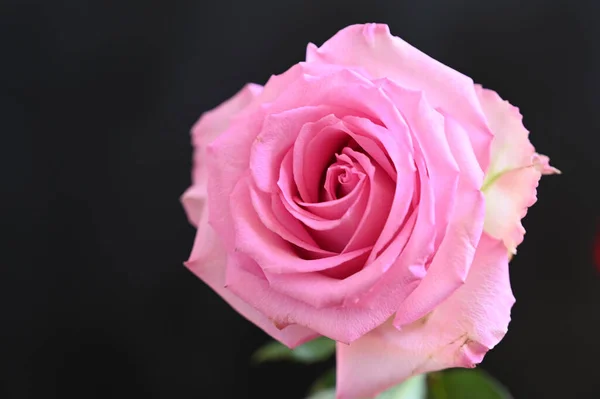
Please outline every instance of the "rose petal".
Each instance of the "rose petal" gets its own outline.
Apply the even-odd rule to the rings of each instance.
[[[460,170],[459,180],[454,203],[449,222],[445,228],[444,236],[422,282],[400,306],[393,323],[397,328],[413,322],[422,317],[442,302],[464,283],[470,269],[483,228],[483,220],[485,212],[485,202],[482,194],[479,190],[483,180],[483,173],[471,149],[468,139],[468,133],[455,121],[451,117],[445,116],[445,134],[450,148]]]
[[[250,176],[241,179],[232,193],[229,201],[236,206],[232,206],[235,234],[235,249],[248,255],[258,262],[259,266],[266,271],[274,273],[318,271],[338,266],[359,256],[366,252],[368,248],[339,255],[315,259],[301,259],[294,251],[291,245],[279,235],[268,229],[259,218],[251,202],[249,186],[251,182]]]
[[[275,325],[283,326],[299,324],[328,337],[341,342],[352,342],[385,321],[392,315],[382,309],[364,309],[348,307],[325,307],[320,309],[278,292],[271,288],[266,278],[260,273],[260,269],[252,259],[240,252],[229,255],[226,273],[227,286],[237,295],[273,321]]]
[[[375,239],[371,233],[367,240],[361,240],[355,244],[356,237],[364,237],[363,231],[365,218],[369,216],[373,217],[373,224],[377,225],[381,215],[374,216],[373,213],[379,211],[374,207],[373,200],[374,196],[382,191],[381,187],[385,184],[385,179],[375,177],[380,176],[382,172],[377,174],[378,169],[374,167],[369,158],[363,154],[344,147],[342,156],[348,158],[348,161],[360,170],[362,174],[367,175],[368,178],[357,200],[340,219],[341,223],[334,228],[325,230],[317,229],[312,231],[312,235],[322,248],[341,253],[350,252],[361,249],[372,244],[368,239],[371,238]],[[381,204],[383,209],[388,205],[384,202]],[[381,199],[385,202],[385,196]]]
[[[530,165],[532,160],[531,157],[536,152],[529,140],[529,132],[523,125],[522,120],[522,116],[517,108],[513,106],[507,101],[505,101],[494,91],[482,88],[480,85],[476,85],[476,92],[491,130],[494,136],[491,145],[491,156],[489,168],[487,170],[487,177],[491,178],[492,176],[502,172]]]
[[[239,179],[246,174],[249,167],[252,144],[260,132],[267,115],[280,113],[297,107],[294,101],[297,90],[301,90],[308,82],[311,77],[308,72],[327,74],[328,71],[338,71],[340,67],[295,65],[283,74],[271,77],[265,86],[261,94],[236,119],[232,120],[227,130],[220,135],[206,147],[206,163],[209,177],[207,186],[208,196],[208,202],[212,204],[210,208],[209,222],[215,229],[229,252],[233,250],[234,240],[233,222],[228,202],[220,199],[229,197]],[[323,105],[324,101],[315,101],[312,105]],[[336,84],[343,84],[340,79]]]
[[[376,259],[356,275],[365,281],[374,274],[379,278],[373,282],[367,291],[360,292],[346,298],[344,305],[353,304],[373,309],[374,308],[385,309],[391,313],[395,312],[399,306],[415,288],[410,284],[420,282],[426,273],[426,265],[427,261],[435,249],[434,244],[435,235],[431,234],[435,227],[435,208],[434,193],[423,157],[417,156],[415,160],[419,177],[417,186],[419,190],[417,198],[418,206],[413,211],[409,220]]]
[[[521,222],[522,218],[526,215],[528,207],[532,206],[537,200],[537,188],[541,174],[535,167],[531,166],[502,173],[492,184],[485,188],[486,208],[484,230],[493,237],[503,240],[507,248],[514,255],[518,246],[524,239],[525,230]]]
[[[447,227],[445,236],[427,270],[427,274],[416,289],[399,305],[394,322],[395,327],[400,328],[424,316],[445,300],[464,283],[470,270],[483,227],[483,217],[485,210],[485,204],[482,193],[474,189],[469,195],[463,194],[457,202],[451,221]]]
[[[396,181],[398,173],[406,171],[413,172],[415,171],[412,155],[412,144],[407,128],[401,119],[399,114],[394,114],[395,121],[387,121],[392,123],[393,134],[388,128],[379,124],[368,118],[352,115],[341,118],[343,123],[340,128],[350,136],[368,156],[374,160],[388,175],[391,180]],[[401,152],[402,156],[395,156],[400,154]]]
[[[205,211],[198,225],[198,230],[190,258],[185,264],[193,273],[201,279],[234,308],[235,310],[275,339],[292,348],[318,336],[313,330],[297,325],[290,325],[283,329],[278,329],[271,321],[225,287],[225,270],[227,259],[227,254],[219,239],[207,221],[208,217]]]
[[[350,284],[343,277],[348,275],[353,276],[361,271],[372,247],[362,248],[359,254],[353,258],[346,261],[333,268],[318,272],[302,273],[272,273],[265,270],[265,276],[273,290],[292,298],[297,299],[317,309],[338,306],[342,304],[348,290],[352,288]]]
[[[358,196],[363,192],[366,181],[366,176],[363,174],[350,192],[342,198],[329,200],[324,202],[310,203],[303,202],[298,199],[295,202],[300,206],[315,215],[326,219],[333,220],[340,219],[356,201]]]
[[[469,269],[478,238],[481,233],[484,204],[477,186],[463,187],[463,191],[458,191],[460,170],[453,155],[445,133],[444,118],[429,105],[421,93],[409,91],[390,81],[382,81],[381,86],[402,111],[412,133],[416,149],[415,157],[421,164],[420,173],[427,172],[427,178],[421,178],[421,185],[430,187],[434,193],[430,203],[419,203],[419,212],[426,211],[426,206],[433,206],[433,228],[428,231],[417,230],[413,233],[433,235],[433,242],[429,252],[424,252],[420,249],[411,249],[416,253],[421,252],[420,256],[409,256],[409,261],[420,260],[410,267],[428,268],[427,274],[419,286],[403,302],[397,301],[398,313],[396,321],[397,326],[409,323],[430,311],[463,283]],[[364,303],[372,307],[371,301],[380,291],[397,290],[393,276],[397,271],[391,270],[373,290],[373,294],[365,296]],[[454,207],[457,194],[463,202]],[[436,256],[430,260],[435,252]]]
[[[331,191],[338,197],[342,198],[352,192],[361,180],[364,180],[365,174],[353,165],[347,166],[340,166],[334,165],[327,170],[332,170],[334,175],[329,179],[333,179],[337,183],[331,187],[335,190]]]
[[[376,85],[351,69],[343,69],[327,75],[317,76],[303,75],[291,84],[282,94],[273,105],[273,110],[282,111],[286,109],[295,108],[300,104],[307,106],[327,105],[352,110],[352,116],[367,118],[394,131],[399,133],[397,140],[410,140],[407,135],[402,134],[404,128],[396,107]],[[308,71],[315,65],[308,63],[301,63],[298,67]]]
[[[444,119],[440,113],[434,110],[421,92],[407,90],[399,86],[392,81],[386,79],[382,81],[381,86],[386,92],[390,98],[400,109],[411,131],[415,145],[424,158],[434,191],[436,224],[442,230],[436,232],[436,248],[446,233],[444,231],[450,219],[450,212],[453,206],[459,178],[459,168],[454,158],[445,134]]]
[[[415,268],[410,265],[414,262],[423,266],[424,255],[419,255],[432,249],[422,242],[432,240],[429,234],[410,235],[414,221],[407,223],[408,229],[396,238],[371,265],[350,277],[340,280],[317,273],[308,273],[312,270],[328,270],[357,258],[370,250],[370,248],[329,258],[309,261],[303,260],[287,251],[281,237],[273,236],[258,219],[253,209],[244,198],[244,182],[240,182],[232,196],[235,227],[237,233],[235,259],[228,267],[227,274],[231,289],[280,325],[295,323],[309,326],[333,339],[350,342],[377,325],[376,320],[381,323],[395,311],[395,306],[413,290],[421,276],[414,274]],[[395,273],[395,291],[377,298],[372,309],[364,307],[358,309],[355,302],[351,302],[344,308],[329,308],[335,304],[339,304],[365,291],[396,261],[410,237],[413,249],[400,258],[403,262]],[[298,289],[299,278],[315,289],[312,295],[306,296],[307,290]],[[425,223],[427,212],[423,211],[420,222],[424,231],[430,230],[431,226]],[[432,189],[424,184],[422,194],[425,198],[425,204],[432,203],[427,198]],[[348,325],[353,317],[357,317],[355,326]],[[335,317],[336,323],[332,324],[326,317]],[[245,255],[250,253],[258,262]],[[259,240],[269,240],[263,245]],[[288,277],[289,286],[283,282]],[[275,282],[270,288],[269,281]],[[285,274],[275,275],[276,271]]]
[[[535,149],[528,139],[529,131],[522,125],[522,117],[518,109],[506,101],[502,100],[496,92],[477,86],[477,93],[489,124],[494,134],[494,138],[491,146],[491,160],[482,189],[486,198],[486,214],[484,230],[493,237],[503,240],[509,251],[516,254],[516,247],[522,242],[525,232],[520,220],[527,214],[527,208],[533,205],[536,200],[536,188],[542,174],[561,173],[557,169],[550,167],[547,157],[535,153]]]
[[[341,117],[346,115],[349,111],[343,108],[322,105],[318,106],[307,106],[296,108],[267,116],[260,133],[256,138],[252,148],[250,162],[250,169],[258,187],[265,192],[276,192],[280,166],[285,155],[302,137],[298,137],[303,131],[321,128],[338,120],[334,113]],[[311,154],[318,160],[320,154]],[[324,117],[326,122],[320,122]],[[328,154],[327,161],[332,156]],[[302,159],[299,155],[297,158]]]
[[[192,225],[196,226],[201,217],[207,195],[207,172],[205,162],[205,147],[228,127],[232,119],[235,117],[253,101],[262,92],[262,87],[255,84],[247,84],[241,90],[228,100],[212,110],[206,112],[201,116],[192,129],[192,141],[194,148],[194,156],[192,174],[192,186],[181,196],[181,201],[189,220]]]
[[[389,216],[394,194],[394,183],[385,172],[377,165],[372,164],[370,158],[363,154],[346,147],[343,152],[356,160],[369,177],[370,188],[368,201],[361,219],[350,239],[344,247],[343,252],[350,252],[368,246],[372,246],[376,242],[381,231]],[[392,216],[395,217],[405,218],[406,214]]]
[[[216,231],[229,253],[234,250],[235,235],[229,202],[222,199],[229,198],[238,181],[248,173],[251,146],[262,125],[262,121],[268,112],[262,107],[252,112],[252,117],[240,118],[235,121],[225,134],[221,135],[206,148],[207,167],[209,174],[208,184],[209,222]],[[226,134],[230,131],[236,134]]]
[[[288,80],[284,91],[277,97],[277,101],[255,108],[211,144],[209,154],[210,177],[209,182],[210,222],[218,232],[229,252],[233,254],[236,249],[234,223],[231,212],[238,203],[219,200],[231,196],[233,186],[247,171],[249,156],[248,150],[261,128],[261,122],[267,114],[276,113],[292,108],[299,102],[308,106],[324,104],[346,107],[357,111],[360,117],[368,117],[376,125],[382,126],[396,133],[390,137],[400,154],[410,154],[413,145],[405,124],[393,103],[381,89],[354,72],[346,70],[315,78],[297,71],[309,69],[306,65],[301,65],[285,74],[296,74],[295,79]],[[347,331],[338,326],[331,327],[330,321],[319,321],[319,327],[333,338],[338,337],[345,342],[355,339],[384,320],[393,314],[399,304],[414,288],[424,274],[426,261],[432,252],[433,202],[425,165],[420,165],[419,192],[413,201],[420,201],[418,212],[414,211],[401,232],[390,231],[389,241],[382,245],[379,256],[360,272],[343,280],[336,280],[329,277],[328,283],[336,281],[337,299],[350,307],[352,312],[368,312],[361,324]],[[282,309],[277,306],[263,302],[259,293],[246,290],[250,284],[247,279],[253,276],[259,279],[259,286],[254,286],[254,291],[268,283],[263,272],[253,260],[239,253],[240,262],[233,262],[231,276],[232,282],[239,278],[239,285],[233,284],[232,289],[258,309],[274,318],[280,323],[299,318],[310,324],[308,316],[301,313],[295,314],[292,307]],[[370,292],[374,298],[371,303],[377,316],[365,306],[358,307],[359,294],[364,292],[378,280],[385,280],[384,285],[388,288],[376,293],[377,289]],[[275,295],[274,290],[270,289],[268,295]],[[282,301],[287,297],[283,296],[276,299]],[[399,162],[405,161],[399,156]]]
[[[335,127],[339,122],[341,117],[345,116],[338,112],[336,115],[329,115],[314,123],[309,123],[305,124],[299,133],[293,149],[293,175],[302,201],[308,203],[317,203],[319,200],[319,184],[323,175],[331,161],[335,153],[342,149],[346,145],[349,140],[348,135]]]
[[[398,254],[402,252],[410,238],[416,218],[416,213],[413,213],[406,222],[407,226],[373,262],[353,274],[341,279],[330,271],[337,268],[328,269],[319,272],[301,273],[283,273],[277,274],[266,272],[266,278],[272,285],[272,289],[291,296],[317,308],[340,306],[351,308],[360,307],[367,311],[371,309],[381,309],[388,314],[393,314],[397,307],[399,302],[405,299],[415,288],[422,277],[421,269],[409,266],[405,256],[403,263],[398,260]],[[389,295],[380,295],[375,297],[367,307],[358,299],[382,277],[386,270],[397,266],[395,285],[397,291]],[[365,255],[369,254],[371,247],[366,247],[364,253],[338,267],[363,267],[365,263]],[[349,274],[343,269],[344,275]],[[429,248],[426,244],[422,248]]]
[[[415,169],[409,149],[395,141],[393,136],[401,136],[401,132],[396,131],[394,135],[390,134],[389,130],[364,117],[346,116],[339,122],[332,125],[332,130],[337,133],[346,134],[348,138],[353,139],[370,158],[387,173],[388,177],[399,184],[394,191],[396,208],[391,211],[394,216],[393,221],[399,224],[404,220],[402,216],[406,215],[409,205],[412,200],[412,193],[414,185],[414,173]],[[325,208],[328,215],[335,214],[341,215],[341,205],[332,200],[324,203],[314,204],[300,203],[298,204],[318,215],[331,219],[331,217],[323,215]],[[307,146],[304,155],[313,153],[312,148],[322,146],[322,140],[318,140],[319,135],[309,142],[311,146]],[[303,177],[309,181],[320,181],[320,177],[315,172],[309,171],[310,178]],[[390,153],[390,158],[394,160],[393,166],[385,153]],[[387,232],[384,236],[388,240],[392,237]],[[398,173],[402,174],[402,179],[398,182]],[[297,157],[303,157],[300,153]]]
[[[480,240],[473,265],[465,284],[430,314],[399,331],[388,322],[349,345],[337,344],[337,399],[355,399],[372,397],[414,375],[451,367],[472,367],[481,362],[486,352],[497,344],[505,335],[510,318],[510,310],[514,302],[508,275],[508,255],[502,243],[485,235]]]
[[[264,225],[267,228],[284,240],[306,251],[316,257],[330,256],[335,255],[335,253],[321,249],[306,230],[305,226],[291,215],[287,211],[281,202],[278,195],[265,193],[250,185],[249,188],[250,199],[259,219]]]
[[[295,108],[300,104],[307,106],[316,106],[325,104],[352,109],[360,116],[377,115],[379,121],[384,124],[391,130],[402,132],[401,120],[395,107],[372,83],[354,71],[346,69],[315,77],[308,74],[311,69],[329,67],[299,64],[279,76],[270,78],[263,92],[244,115],[233,122],[228,129],[207,147],[207,162],[210,178],[208,182],[208,199],[211,204],[209,221],[218,233],[229,252],[234,249],[234,234],[229,203],[221,198],[228,198],[237,182],[248,170],[251,148],[262,127],[263,122],[267,116]],[[407,137],[401,136],[399,140]]]
[[[301,207],[296,200],[295,189],[292,174],[292,152],[290,151],[284,158],[281,166],[278,184],[280,191],[280,195],[282,202],[290,214],[311,229],[311,233],[315,240],[319,242],[319,238],[315,232],[320,231],[326,231],[328,237],[335,238],[338,242],[337,246],[342,245],[350,239],[355,227],[359,223],[361,214],[362,215],[367,204],[369,191],[364,187],[358,192],[356,201],[350,205],[347,211],[338,219],[331,220],[316,215]],[[330,245],[336,245],[332,241]]]
[[[343,119],[347,130],[354,140],[384,169],[395,183],[395,187],[389,191],[394,193],[388,217],[380,232],[367,264],[371,263],[392,240],[406,220],[412,203],[417,195],[415,191],[416,171],[413,156],[412,140],[410,140],[408,128],[403,121],[397,125],[402,127],[402,130],[393,130],[395,134],[390,134],[390,130],[378,125],[367,119],[354,117],[347,117]],[[388,155],[394,167],[389,164]],[[378,152],[385,149],[386,153]]]
[[[485,170],[489,162],[489,142],[492,136],[488,128],[471,79],[437,61],[413,47],[398,37],[392,36],[387,25],[379,24],[367,24],[363,25],[353,25],[343,29],[318,48],[313,44],[308,45],[306,59],[309,64],[333,65],[363,68],[371,78],[389,78],[404,88],[423,91],[434,108],[441,108],[455,117],[462,125],[470,126],[470,140],[481,166]]]

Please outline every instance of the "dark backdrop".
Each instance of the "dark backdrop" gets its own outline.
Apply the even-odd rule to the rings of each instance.
[[[482,366],[507,384],[517,398],[598,398],[600,393],[597,361],[600,357],[600,283],[592,262],[592,238],[598,218],[599,132],[598,127],[600,52],[599,4],[589,1],[472,0],[468,1],[309,1],[305,0],[237,1],[2,1],[0,6],[0,169],[3,236],[0,269],[0,398],[183,398],[297,398],[323,367],[276,366],[249,367],[249,354],[268,337],[239,316],[181,265],[192,245],[194,230],[188,224],[177,199],[189,183],[191,151],[188,132],[199,114],[226,99],[248,81],[264,83],[268,77],[303,59],[307,41],[319,44],[346,25],[359,22],[386,22],[393,32],[434,57],[494,89],[521,109],[538,150],[551,156],[564,175],[544,179],[539,189],[540,200],[526,218],[527,237],[510,269],[517,302],[508,336],[486,359]]]

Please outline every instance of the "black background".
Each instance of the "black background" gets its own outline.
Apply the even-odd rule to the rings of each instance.
[[[592,262],[592,241],[598,218],[600,46],[599,5],[596,1],[526,1],[508,0],[436,1],[280,0],[262,1],[35,1],[3,2],[0,6],[0,169],[3,236],[0,269],[0,398],[301,398],[306,387],[325,366],[270,365],[251,368],[248,356],[268,337],[238,315],[181,265],[192,245],[194,233],[177,200],[190,182],[191,152],[188,130],[200,114],[229,97],[248,81],[262,83],[302,59],[308,41],[320,44],[345,25],[360,22],[386,22],[395,34],[502,95],[520,108],[538,151],[549,154],[563,176],[544,178],[539,189],[539,200],[526,219],[527,237],[510,269],[516,299],[510,331],[503,342],[487,356],[482,366],[508,385],[516,398],[598,398],[600,393],[597,362],[600,357],[600,281]]]

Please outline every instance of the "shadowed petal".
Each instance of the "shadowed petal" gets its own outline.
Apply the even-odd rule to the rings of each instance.
[[[349,345],[337,344],[337,399],[359,399],[370,398],[414,375],[451,367],[473,367],[481,362],[486,352],[497,344],[505,336],[510,318],[510,310],[514,302],[508,275],[508,254],[503,243],[484,234],[481,239],[466,283],[444,302],[427,316],[397,331],[389,321]]]
[[[201,217],[207,195],[207,173],[205,161],[205,152],[206,146],[220,134],[227,129],[232,119],[248,106],[262,91],[262,87],[255,84],[247,84],[241,90],[228,100],[212,110],[206,112],[201,116],[192,129],[192,141],[194,148],[194,155],[192,173],[192,185],[181,197],[181,201],[189,220],[192,225],[196,226]]]
[[[198,226],[198,230],[190,258],[185,264],[191,271],[208,285],[238,312],[250,321],[258,326],[275,339],[292,348],[318,336],[318,334],[308,328],[297,325],[290,325],[282,329],[276,327],[273,322],[237,296],[225,287],[225,269],[227,261],[227,255],[213,229],[207,223],[207,212],[204,212]]]

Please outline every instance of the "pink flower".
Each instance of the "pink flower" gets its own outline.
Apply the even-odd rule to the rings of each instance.
[[[472,80],[434,60],[390,33],[386,25],[369,24],[346,27],[319,48],[309,44],[305,61],[270,79],[264,87],[249,85],[219,107],[204,114],[193,129],[194,157],[193,185],[181,197],[191,223],[199,229],[187,266],[243,315],[290,348],[322,334],[338,341],[338,399],[369,398],[415,374],[451,367],[474,367],[506,334],[513,299],[508,276],[509,255],[524,238],[520,220],[535,200],[536,187],[542,173],[555,173],[547,158],[536,154],[517,110],[494,93],[473,84]]]

